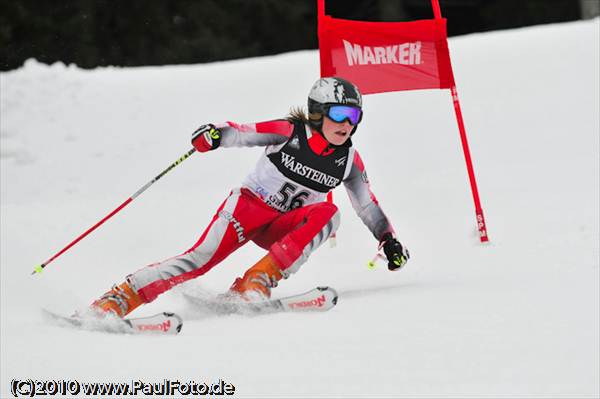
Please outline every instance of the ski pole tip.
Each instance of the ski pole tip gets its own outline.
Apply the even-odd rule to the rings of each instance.
[[[34,271],[30,274],[32,275],[41,273],[43,270],[43,269],[42,265],[37,265],[34,269]]]

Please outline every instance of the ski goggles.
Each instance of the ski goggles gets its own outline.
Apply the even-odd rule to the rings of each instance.
[[[332,120],[337,123],[341,123],[347,120],[351,125],[355,126],[361,121],[362,117],[362,110],[357,107],[341,105],[333,105],[328,108],[327,112],[327,116]]]

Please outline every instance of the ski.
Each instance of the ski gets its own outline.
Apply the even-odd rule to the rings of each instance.
[[[184,298],[194,306],[203,308],[215,313],[224,315],[229,314],[261,314],[281,312],[322,312],[330,310],[337,304],[338,296],[337,292],[331,287],[317,287],[302,294],[292,295],[277,299],[272,299],[263,301],[247,302],[240,300],[234,300],[224,297],[222,299],[218,297],[205,298],[184,294]]]
[[[120,319],[110,315],[103,317],[90,316],[86,317],[66,316],[55,313],[46,309],[43,309],[45,315],[58,326],[78,328],[83,330],[125,334],[175,335],[180,332],[183,324],[182,318],[176,314],[169,312],[164,312],[146,317]]]

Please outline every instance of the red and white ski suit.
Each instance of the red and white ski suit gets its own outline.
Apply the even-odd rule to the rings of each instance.
[[[331,146],[320,133],[313,131],[300,120],[277,120],[267,122],[240,125],[231,122],[218,126],[221,131],[220,147],[241,147],[262,146],[266,147],[254,170],[248,175],[240,188],[235,188],[217,210],[211,222],[195,245],[181,255],[145,267],[132,274],[129,279],[144,301],[149,302],[175,285],[204,274],[249,240],[269,251],[286,278],[297,270],[320,245],[339,227],[340,213],[334,204],[325,201],[327,193],[343,182],[355,211],[378,240],[393,229],[370,190],[363,162],[349,139],[343,146]],[[210,137],[201,137],[193,142],[198,151],[205,152],[212,148]]]

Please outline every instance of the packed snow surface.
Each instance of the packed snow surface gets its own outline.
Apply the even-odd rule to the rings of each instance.
[[[137,268],[181,253],[195,243],[230,189],[239,185],[261,153],[261,148],[223,149],[205,154],[195,154],[168,174],[116,216],[47,267],[43,274],[32,276],[31,271],[113,209],[191,148],[190,135],[199,124],[224,121],[251,122],[283,117],[294,105],[304,105],[309,87],[318,76],[318,52],[306,51],[253,59],[198,65],[84,70],[63,64],[45,65],[30,59],[22,68],[1,74],[1,398],[9,397],[12,379],[114,382],[173,380],[211,382],[221,379],[233,384],[238,397],[599,397],[599,22],[595,20],[451,38],[450,48],[491,244],[478,243],[473,204],[449,91],[413,91],[366,96],[364,119],[353,139],[366,165],[375,194],[412,256],[405,269],[391,274],[383,262],[373,271],[365,266],[376,252],[377,243],[352,210],[343,188],[334,197],[343,214],[336,247],[322,246],[298,272],[274,291],[275,297],[302,292],[321,284],[335,287],[340,295],[338,307],[325,314],[276,314],[259,317],[201,315],[183,300],[182,293],[220,293],[265,253],[251,243],[206,274],[171,291],[132,314],[139,317],[170,309],[185,318],[182,334],[172,337],[118,335],[57,327],[42,317],[42,308],[66,314],[83,307]]]

